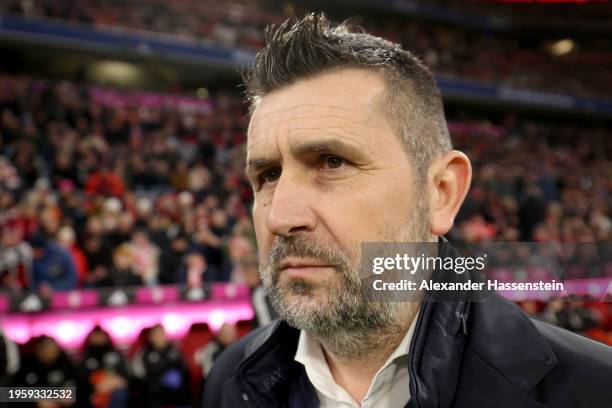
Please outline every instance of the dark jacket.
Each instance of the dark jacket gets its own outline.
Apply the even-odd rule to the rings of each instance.
[[[97,374],[104,376],[110,373],[122,377],[124,380],[129,381],[129,374],[126,360],[123,355],[110,344],[109,345],[99,346],[90,345],[86,349],[77,368],[78,380],[76,392],[77,396],[76,407],[93,407],[92,399],[95,399],[97,393],[95,384],[96,380],[94,376]],[[99,392],[99,394],[104,394],[104,392]]]
[[[135,374],[141,378],[143,397],[142,405],[149,408],[153,408],[171,406],[188,406],[190,403],[191,395],[189,389],[189,374],[180,352],[174,345],[170,344],[161,350],[149,345],[145,346],[143,350],[136,355],[134,363]]]
[[[485,302],[424,302],[421,308],[410,347],[410,386],[411,399],[405,408],[477,408],[481,407],[506,408],[603,408],[612,406],[612,348],[584,337],[528,317],[513,303],[494,294]],[[274,407],[318,407],[317,395],[301,364],[294,361],[299,331],[278,320],[255,331],[227,349],[218,359],[206,383],[203,401],[203,408]]]
[[[143,284],[142,278],[134,272],[133,268],[120,269],[112,267],[109,271],[107,276],[97,281],[95,284],[96,287],[112,287],[135,286],[139,286]]]
[[[32,266],[32,284],[37,290],[43,282],[47,283],[56,291],[70,290],[76,288],[78,281],[78,277],[71,254],[65,249],[54,243],[50,243],[46,245],[44,253],[42,257],[33,261]]]

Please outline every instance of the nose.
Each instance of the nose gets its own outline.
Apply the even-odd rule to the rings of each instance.
[[[312,231],[316,226],[316,216],[313,210],[313,204],[316,197],[308,187],[306,181],[300,180],[298,176],[293,176],[287,172],[283,172],[275,186],[269,209],[266,216],[266,224],[269,231],[275,235],[288,237],[299,232]]]

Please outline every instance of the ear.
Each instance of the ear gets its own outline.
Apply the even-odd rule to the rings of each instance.
[[[445,154],[434,161],[430,167],[428,173],[430,230],[432,234],[439,236],[447,233],[453,225],[455,217],[468,192],[470,186],[472,174],[471,164],[467,156],[463,153],[459,151],[454,150]]]

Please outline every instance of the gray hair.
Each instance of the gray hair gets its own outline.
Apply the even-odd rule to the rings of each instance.
[[[252,112],[262,97],[269,93],[298,81],[340,68],[366,68],[379,72],[385,80],[386,90],[381,109],[397,133],[405,142],[405,147],[421,180],[424,177],[431,161],[438,156],[453,149],[445,118],[441,95],[433,76],[426,66],[410,52],[403,49],[399,45],[367,33],[346,23],[334,25],[322,14],[312,13],[299,20],[287,20],[281,24],[269,26],[266,30],[266,45],[258,52],[254,64],[242,75],[247,89],[246,95]]]

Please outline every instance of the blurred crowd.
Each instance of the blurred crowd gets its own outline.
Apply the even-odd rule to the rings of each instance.
[[[89,287],[172,284],[178,283],[196,287],[205,282],[246,282],[257,267],[254,234],[249,215],[252,192],[243,174],[243,143],[245,139],[246,114],[238,95],[220,93],[204,101],[182,97],[102,89],[68,82],[52,82],[9,76],[0,77],[0,288],[14,292],[32,289],[44,292]],[[609,202],[612,189],[612,138],[605,127],[556,124],[517,118],[509,114],[499,123],[471,120],[450,120],[449,126],[456,147],[466,152],[474,165],[474,181],[449,238],[469,242],[489,241],[582,242],[610,241],[612,234],[612,209]]]
[[[470,193],[458,216],[456,226],[452,233],[454,238],[467,241],[491,240],[508,242],[521,241],[548,242],[585,242],[610,241],[612,237],[612,208],[610,199],[612,192],[612,142],[610,130],[603,126],[591,126],[549,123],[523,119],[509,113],[500,123],[495,124],[484,121],[450,121],[449,126],[455,146],[467,153],[473,164],[474,174]]]
[[[608,40],[597,37],[580,41],[574,40],[563,40],[555,37],[543,39],[513,35],[502,35],[485,31],[385,16],[378,19],[367,19],[359,18],[354,21],[365,27],[368,31],[387,39],[401,44],[418,55],[434,73],[457,79],[468,79],[503,86],[562,94],[569,94],[610,98],[612,91],[610,84],[612,80],[612,49]]]
[[[527,0],[505,1],[474,0],[459,2],[452,0],[398,0],[393,3],[399,9],[408,8],[416,3],[425,8],[445,11],[449,18],[456,13],[461,13],[470,16],[478,16],[487,17],[493,20],[500,18],[511,19],[515,22],[536,24],[547,27],[560,27],[564,24],[582,24],[588,28],[600,27],[608,22],[612,16],[612,10],[608,1],[602,0],[589,1],[577,0]]]
[[[612,304],[609,302],[597,302],[586,300],[567,302],[556,300],[548,302],[528,301],[519,302],[519,306],[528,314],[545,321],[568,330],[577,332],[612,346]]]
[[[201,40],[228,46],[252,47],[257,48],[263,45],[263,32],[266,25],[280,21],[279,12],[271,12],[261,9],[256,1],[242,0],[229,4],[219,1],[210,0],[202,1],[185,0],[165,1],[161,0],[129,1],[108,1],[90,0],[74,2],[47,0],[10,0],[1,3],[0,10],[21,13],[30,16],[42,16],[56,18],[94,25],[100,27],[117,27],[176,35],[186,40]]]
[[[472,27],[467,28],[420,20],[413,20],[399,14],[382,14],[354,15],[346,10],[332,12],[333,19],[343,20],[352,16],[352,21],[373,33],[403,45],[420,56],[435,73],[457,78],[466,78],[501,85],[560,93],[606,97],[612,96],[612,50],[610,42],[604,34],[554,44],[561,39],[556,36],[545,38],[515,34],[501,34]],[[201,40],[227,46],[258,48],[262,46],[264,28],[267,24],[281,22],[283,18],[304,14],[306,8],[286,2],[271,5],[264,1],[241,0],[229,4],[212,1],[179,0],[170,2],[151,0],[134,2],[89,0],[74,2],[43,0],[9,0],[0,4],[0,10],[21,13],[31,16],[42,16],[65,19],[101,26],[115,26],[173,34],[193,41]]]
[[[73,387],[75,402],[59,402],[21,403],[25,406],[52,408],[70,406],[88,408],[124,408],[129,406],[164,407],[201,407],[201,398],[205,379],[219,353],[249,331],[249,325],[237,325],[223,324],[215,334],[204,324],[195,324],[179,342],[170,340],[163,326],[157,325],[144,329],[136,342],[131,345],[115,345],[108,332],[99,326],[94,327],[79,350],[64,350],[56,340],[47,336],[34,337],[24,345],[18,346],[0,332],[0,386],[21,387]]]
[[[132,98],[102,98],[97,89],[66,82],[52,83],[22,78],[1,77],[0,82],[0,277],[3,289],[18,291],[29,288],[45,291],[123,285],[150,285],[180,283],[198,286],[205,281],[244,282],[246,271],[257,267],[249,211],[252,190],[243,176],[242,145],[244,140],[245,114],[240,97],[220,93],[202,105],[199,101],[145,94]]]

